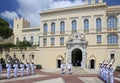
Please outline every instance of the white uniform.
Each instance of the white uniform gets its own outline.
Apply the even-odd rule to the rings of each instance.
[[[61,73],[64,74],[65,72],[65,68],[66,68],[65,64],[61,64]]]
[[[2,71],[2,63],[0,63],[0,74]]]
[[[10,77],[11,65],[9,62],[7,65],[6,63],[7,73],[7,78],[11,78]]]
[[[72,74],[72,64],[69,63],[67,67],[68,69],[68,73],[71,74]]]
[[[105,77],[106,83],[109,83],[109,69],[110,68],[106,67],[106,76]]]
[[[31,64],[31,66],[32,76],[34,73],[34,64]]]
[[[15,64],[13,65],[14,69],[14,77],[17,77],[18,69],[18,64]]]
[[[110,83],[114,83],[113,71],[113,68],[111,67],[109,68],[110,78]]]
[[[27,74],[28,76],[30,73],[30,65],[28,64],[26,64]]]
[[[21,76],[25,75],[24,74],[24,64],[20,64],[21,72]]]

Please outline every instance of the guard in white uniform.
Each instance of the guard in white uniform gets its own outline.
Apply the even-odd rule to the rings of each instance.
[[[106,70],[105,74],[106,72],[105,81],[107,83],[109,83],[109,69],[106,65]]]
[[[110,81],[110,83],[114,83],[114,76],[113,72],[112,63],[110,63],[109,67],[110,65],[109,69]]]
[[[34,63],[32,62],[30,67],[31,67],[32,76],[34,73]]]
[[[7,61],[6,67],[7,69],[7,78],[10,78],[11,66],[10,61]]]
[[[27,71],[27,75],[30,75],[30,66],[29,62],[27,62],[26,67]]]
[[[13,64],[14,70],[14,77],[17,77],[18,71],[18,64],[16,60],[14,66]]]
[[[0,59],[0,73],[2,73],[2,63]]]
[[[25,75],[24,74],[24,65],[22,61],[20,65],[21,71],[21,76]]]
[[[70,62],[67,66],[68,70],[68,73],[71,74],[72,74],[72,64]]]
[[[61,65],[61,74],[65,74],[66,65],[63,63]]]

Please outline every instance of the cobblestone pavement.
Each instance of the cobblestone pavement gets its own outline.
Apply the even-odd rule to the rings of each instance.
[[[98,76],[98,74],[94,73],[95,74],[89,73],[88,73],[86,69],[85,73],[74,73],[70,75],[66,73],[67,74],[61,74],[57,71],[58,72],[44,72],[40,70],[35,70],[35,74],[34,75],[26,76],[25,72],[23,77],[20,77],[20,72],[18,73],[18,77],[16,78],[13,77],[13,70],[11,76],[11,78],[10,79],[6,79],[6,70],[4,70],[0,75],[0,83],[104,83]],[[114,80],[115,82],[113,83],[120,83],[120,73],[118,72],[114,72],[115,78],[114,76]],[[83,70],[82,72],[84,72]]]

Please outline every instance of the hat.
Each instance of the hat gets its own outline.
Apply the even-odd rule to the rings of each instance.
[[[110,66],[112,66],[112,63],[110,63]]]

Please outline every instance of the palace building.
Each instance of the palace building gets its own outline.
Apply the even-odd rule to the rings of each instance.
[[[98,69],[99,67],[99,63],[104,61],[108,61],[109,62],[114,61],[113,65],[115,69],[118,64],[120,67],[120,14],[120,5],[114,6],[109,6],[101,0],[85,0],[85,4],[83,5],[74,6],[70,7],[53,9],[42,11],[40,14],[40,26],[38,27],[30,27],[30,23],[26,20],[23,18],[15,18],[14,21],[14,29],[13,27],[14,33],[14,42],[26,40],[31,41],[34,45],[38,45],[38,47],[28,48],[25,50],[19,51],[21,50],[15,49],[10,49],[11,51],[6,53],[5,51],[2,55],[9,55],[13,57],[17,57],[22,60],[33,60],[35,64],[41,64],[43,68],[60,68],[60,64],[63,62],[67,64],[67,63],[71,62],[74,66],[79,66],[84,69]],[[8,56],[4,56],[5,59]]]

